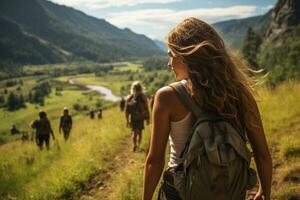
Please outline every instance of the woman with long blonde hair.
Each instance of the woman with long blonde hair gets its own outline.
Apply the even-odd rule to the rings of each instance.
[[[131,88],[131,93],[126,100],[125,105],[125,114],[127,123],[127,127],[131,127],[132,131],[133,149],[134,152],[138,149],[141,143],[142,139],[142,132],[144,128],[144,121],[146,120],[147,125],[149,125],[149,115],[148,100],[144,93],[143,92],[143,87],[141,83],[137,81],[136,81],[132,83]]]
[[[272,171],[272,162],[265,136],[259,112],[253,94],[253,81],[247,76],[253,72],[241,59],[228,53],[223,41],[216,31],[209,25],[203,21],[195,18],[188,18],[183,21],[174,28],[167,36],[168,52],[170,58],[168,65],[174,72],[177,80],[185,87],[190,97],[197,105],[200,109],[211,113],[215,113],[229,122],[241,132],[250,143],[253,151],[258,172],[259,182],[259,189],[254,199],[270,199],[270,194]],[[188,106],[182,102],[175,90],[169,86],[165,86],[157,91],[154,101],[153,114],[152,118],[153,120],[150,148],[145,165],[143,200],[147,200],[151,199],[162,174],[164,168],[165,154],[168,138],[170,139],[170,144],[171,150],[168,165],[168,169],[176,168],[180,162],[180,155],[183,150],[187,140],[188,134],[195,120],[195,116]],[[164,180],[160,190],[160,198],[176,200],[182,199],[173,184],[168,182],[168,180]],[[247,188],[243,187],[239,192],[242,200],[245,197]],[[210,198],[213,199],[226,199],[224,198]],[[202,199],[200,194],[198,199]]]

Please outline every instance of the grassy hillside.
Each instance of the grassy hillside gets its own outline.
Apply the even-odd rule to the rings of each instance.
[[[54,121],[53,128],[57,131],[58,121],[64,107],[67,107],[71,109],[73,116],[82,113],[88,113],[89,109],[95,109],[100,106],[102,107],[106,107],[112,104],[111,102],[107,102],[101,99],[101,95],[91,91],[80,89],[75,86],[70,86],[66,81],[70,78],[66,77],[61,77],[55,81],[59,82],[52,82],[52,91],[49,96],[45,98],[45,102],[44,106],[42,106],[26,102],[26,107],[15,111],[9,111],[5,108],[0,108],[0,117],[2,122],[0,125],[0,144],[6,143],[14,140],[21,137],[19,134],[15,135],[11,135],[9,129],[14,123],[20,131],[24,131],[30,134],[32,130],[29,128],[29,124],[32,120],[36,119],[40,110],[43,110],[47,112],[49,118]],[[7,88],[8,93],[11,91],[17,94],[23,94],[25,98],[28,94],[31,88],[35,86],[41,77],[25,77],[23,78],[16,79],[17,81],[21,80],[23,81],[23,85],[20,90],[16,89],[21,86],[19,85]],[[85,106],[87,110],[79,110],[77,111],[73,109],[75,104],[80,105],[81,107]],[[57,85],[62,88],[62,91],[57,92],[55,88],[56,84]],[[0,86],[6,83],[4,81],[0,82]],[[0,94],[4,94],[1,89]]]
[[[300,198],[300,164],[300,141],[299,137],[300,131],[300,107],[299,103],[300,95],[299,91],[300,87],[300,83],[288,82],[281,85],[277,88],[273,90],[262,87],[258,89],[256,97],[260,110],[266,135],[272,155],[274,165],[273,169],[274,171],[272,187],[272,199],[281,200],[292,200]],[[133,157],[134,162],[132,162],[124,168],[115,177],[113,182],[114,188],[107,199],[113,200],[118,199],[126,200],[129,199],[135,200],[139,199],[142,192],[143,168],[143,163],[145,158],[145,154],[140,154]],[[144,142],[144,149],[147,149],[148,141],[148,137]],[[146,134],[146,138],[150,135]],[[98,198],[90,198],[94,200]]]
[[[104,119],[100,121],[96,120],[91,120],[86,116],[77,116],[74,121],[74,128],[72,132],[70,141],[65,144],[62,140],[62,136],[56,135],[58,140],[52,143],[50,151],[39,152],[37,148],[33,142],[23,143],[17,143],[0,147],[0,183],[0,196],[2,199],[15,197],[18,199],[58,199],[62,196],[67,196],[85,182],[91,174],[98,170],[106,170],[109,165],[109,159],[118,151],[119,143],[129,136],[130,131],[125,128],[125,123],[124,118],[120,111],[115,108],[104,112]]]
[[[64,88],[60,95],[56,95],[54,90],[46,100],[46,107],[38,107],[28,104],[27,108],[12,112],[5,112],[1,108],[0,117],[4,123],[0,123],[0,131],[6,131],[10,127],[10,123],[14,122],[23,129],[30,131],[28,124],[31,120],[36,118],[37,113],[41,108],[47,111],[58,140],[51,143],[51,150],[47,152],[39,152],[34,142],[22,143],[18,141],[0,146],[0,199],[10,199],[15,197],[19,199],[58,199],[76,197],[86,199],[134,200],[140,198],[142,190],[143,174],[143,167],[150,137],[150,126],[145,129],[141,153],[131,153],[130,130],[125,127],[124,114],[119,111],[117,107],[104,110],[104,120],[90,120],[85,112],[76,112],[72,109],[75,125],[69,142],[64,143],[61,135],[57,134],[58,118],[64,105],[72,108],[75,102],[84,105],[95,105],[100,96],[68,86]],[[289,81],[271,89],[264,86],[257,88],[256,98],[258,102],[267,138],[272,154],[274,165],[274,177],[272,185],[273,199],[280,200],[286,200],[299,199],[300,159],[300,142],[299,138],[300,128],[300,107],[299,103],[300,95],[300,83]],[[158,87],[172,80],[172,74],[166,71],[142,71],[140,63],[123,63],[114,67],[103,76],[96,76],[90,73],[86,74],[57,77],[53,78],[53,82],[57,81],[64,85],[70,78],[82,84],[91,84],[109,86],[117,96],[134,80],[140,80],[147,86],[146,90],[149,95]],[[22,78],[24,83],[25,91],[37,82],[33,77]],[[34,70],[38,71],[45,69],[52,73],[51,66],[37,66]],[[3,139],[7,141],[16,139],[5,133]],[[57,66],[57,70],[64,69],[65,65]]]
[[[71,193],[78,187],[79,182],[85,182],[91,173],[98,169],[103,169],[108,166],[112,156],[118,152],[118,142],[123,141],[130,134],[129,130],[125,128],[125,124],[123,114],[118,111],[116,107],[104,113],[104,120],[100,122],[89,120],[86,116],[78,115],[75,119],[75,126],[70,143],[62,144],[60,136],[58,142],[54,142],[50,151],[39,153],[37,149],[33,143],[6,145],[0,148],[1,161],[2,165],[1,170],[0,177],[2,196],[8,195],[22,197],[22,199],[54,199],[59,196]],[[300,141],[298,137],[300,129],[300,112],[297,99],[300,99],[299,92],[300,84],[291,82],[283,84],[274,90],[263,88],[259,88],[257,96],[267,138],[271,149],[274,165],[273,198],[284,200],[296,198],[300,198],[299,189],[299,179]],[[139,199],[142,188],[143,164],[145,157],[144,153],[130,154],[128,158],[131,161],[125,167],[121,167],[119,172],[115,174],[111,182],[114,186],[106,197],[108,199]],[[149,129],[146,129],[143,144],[143,150],[147,149],[149,138]],[[80,121],[84,123],[76,123]],[[47,172],[43,169],[47,168]]]

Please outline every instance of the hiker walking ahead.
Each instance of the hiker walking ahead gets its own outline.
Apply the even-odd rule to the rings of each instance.
[[[98,119],[102,119],[102,111],[103,113],[102,109],[99,109],[98,115]]]
[[[63,113],[60,119],[59,130],[59,132],[60,134],[62,129],[63,131],[64,139],[65,141],[68,140],[70,133],[70,132],[72,128],[72,118],[70,114],[69,116],[69,112],[68,108],[64,108]]]
[[[20,133],[20,132],[17,128],[15,124],[13,124],[10,130],[10,131],[12,135]]]
[[[272,170],[272,163],[257,105],[252,94],[252,83],[245,73],[251,71],[240,59],[229,54],[226,49],[223,41],[214,29],[206,23],[196,18],[188,18],[175,27],[167,36],[168,52],[170,57],[168,65],[174,73],[178,81],[158,90],[155,96],[153,111],[153,125],[150,148],[145,165],[144,187],[143,200],[151,200],[154,192],[164,168],[165,154],[168,138],[170,139],[170,159],[168,163],[168,168],[163,174],[163,181],[159,194],[159,199],[186,200],[245,200],[246,190],[252,188],[256,182],[255,171],[250,168],[250,157],[246,143],[248,139],[253,150],[260,181],[259,190],[254,199],[261,199],[270,200],[270,194]]]
[[[124,111],[125,105],[125,101],[124,97],[122,97],[120,103],[119,104],[121,112],[122,111]]]
[[[144,128],[144,120],[146,120],[148,126],[149,122],[149,115],[148,102],[147,97],[143,94],[143,90],[142,85],[138,82],[134,82],[131,87],[131,93],[128,97],[125,104],[125,114],[127,122],[127,126],[131,127],[133,132],[133,151],[136,151],[140,144],[142,139],[142,131]]]
[[[96,111],[92,110],[91,110],[89,114],[90,115],[90,119],[94,119],[95,116],[94,112]]]
[[[50,140],[49,142],[50,137],[50,133],[54,141],[55,139],[54,134],[52,129],[51,126],[50,122],[47,117],[46,112],[42,111],[40,112],[39,113],[39,119],[36,120],[31,123],[31,128],[36,129],[36,135],[35,133],[36,142],[40,150],[44,149],[43,148],[43,147],[44,142],[48,151],[49,150],[49,146]]]

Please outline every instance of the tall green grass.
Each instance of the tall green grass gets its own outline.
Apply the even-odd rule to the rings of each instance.
[[[70,88],[66,88],[66,89],[62,91],[60,95],[55,95],[54,90],[46,100],[44,106],[40,106],[28,103],[26,104],[26,108],[11,112],[7,111],[3,108],[0,109],[0,116],[1,120],[0,129],[0,144],[9,142],[14,140],[20,137],[20,135],[16,135],[12,136],[9,132],[11,125],[15,124],[19,130],[28,132],[29,134],[32,130],[29,128],[29,124],[32,120],[36,119],[40,110],[43,110],[47,112],[49,118],[53,121],[52,125],[57,131],[58,121],[64,107],[68,107],[71,110],[72,114],[76,114],[76,111],[73,110],[73,106],[75,103],[79,103],[82,105],[86,105],[94,109],[98,98],[99,100],[101,95],[93,95],[91,100],[90,95],[84,95],[82,90],[78,90]],[[107,104],[106,102],[103,103]]]
[[[122,148],[120,142],[130,135],[130,131],[125,128],[125,123],[123,113],[120,113],[117,108],[113,108],[104,112],[104,117],[103,121],[91,120],[84,116],[78,116],[75,120],[75,125],[70,142],[64,143],[62,137],[58,137],[58,141],[52,143],[50,152],[39,152],[33,143],[18,144],[12,144],[0,149],[0,198],[16,197],[18,199],[58,199],[61,197],[70,196],[75,189],[88,180],[89,175],[96,171],[108,169],[113,156]],[[300,179],[299,165],[300,157],[300,101],[300,84],[293,82],[287,82],[273,90],[262,87],[258,89],[256,98],[259,106],[267,139],[271,149],[274,165],[274,180],[272,186],[273,191],[272,195],[272,199],[285,200],[300,198],[299,178]],[[146,154],[142,153],[130,154],[125,166],[113,175],[111,183],[111,190],[106,199],[115,200],[130,200],[141,199],[142,191],[144,162]],[[142,149],[147,150],[150,137],[150,127],[145,127]],[[98,199],[96,195],[94,199]]]
[[[24,200],[31,199],[59,199],[63,196],[69,196],[79,185],[88,180],[88,177],[97,170],[106,169],[109,164],[109,158],[113,156],[119,149],[119,143],[125,139],[130,133],[125,127],[124,115],[116,108],[104,111],[104,119],[100,121],[98,120],[92,120],[85,116],[78,117],[75,121],[70,141],[66,142],[62,141],[62,136],[58,136],[55,142],[52,141],[51,150],[40,152],[34,143],[30,143],[19,144],[9,148],[10,150],[0,149],[0,198],[4,199],[13,197]]]
[[[257,89],[256,97],[262,118],[266,136],[271,149],[274,165],[274,175],[272,187],[272,199],[285,200],[300,199],[300,165],[299,167],[300,159],[300,100],[300,84],[295,82],[287,82],[274,89],[270,89],[262,86]],[[139,161],[125,168],[116,178],[114,185],[114,190],[108,199],[112,200],[116,199],[125,200],[137,200],[141,198],[143,183],[143,163],[145,160],[145,155],[136,155],[135,159]],[[149,138],[149,129],[146,132],[146,142]],[[157,192],[153,198],[153,199],[157,199]],[[147,143],[144,143],[144,148],[147,148]],[[285,178],[289,176],[293,178]]]
[[[149,145],[150,135],[150,126],[148,126],[143,133],[143,137],[144,137],[142,141],[141,148],[143,151],[138,153],[132,154],[132,157],[128,161],[128,165],[124,166],[117,174],[111,184],[114,188],[112,192],[108,195],[107,199],[110,200],[137,200],[142,198],[143,175],[144,169],[144,162],[146,157],[146,153]]]

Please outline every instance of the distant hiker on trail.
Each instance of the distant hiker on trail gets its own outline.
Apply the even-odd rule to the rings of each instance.
[[[94,119],[95,116],[94,111],[95,110],[91,110],[90,113],[90,119]]]
[[[123,111],[124,111],[125,105],[125,101],[124,97],[122,97],[119,105],[120,106],[120,110]]]
[[[143,195],[143,200],[151,200],[162,173],[163,181],[158,194],[160,200],[246,200],[246,191],[254,187],[257,181],[256,172],[250,168],[251,157],[247,145],[248,140],[252,148],[258,172],[259,182],[259,188],[254,198],[256,200],[270,200],[270,195],[272,175],[272,161],[266,140],[258,108],[252,93],[254,84],[247,74],[254,73],[240,58],[229,53],[226,48],[222,39],[212,27],[203,21],[195,18],[188,18],[175,27],[167,36],[167,40],[169,59],[168,66],[174,73],[177,81],[158,90],[155,96],[153,108],[153,124],[150,147],[145,164]],[[165,160],[165,155],[168,139],[170,144],[170,157],[167,169],[163,172]]]
[[[98,119],[102,119],[102,109],[99,109],[98,115]]]
[[[154,102],[155,92],[152,96],[151,94],[150,101],[150,108],[152,112]]]
[[[62,129],[63,131],[64,139],[65,141],[68,140],[70,133],[70,132],[72,128],[72,117],[69,113],[69,112],[68,108],[64,108],[63,113],[60,119],[59,130],[59,132],[60,134]]]
[[[15,124],[13,124],[10,130],[10,131],[12,135],[20,133],[21,132],[17,129]]]
[[[127,126],[132,128],[133,134],[133,151],[136,151],[140,144],[142,139],[142,131],[144,128],[144,120],[146,120],[148,126],[149,124],[149,115],[148,102],[147,98],[143,93],[143,89],[142,85],[138,82],[134,82],[131,87],[131,93],[128,97],[125,104],[125,114],[127,122]]]
[[[27,132],[23,131],[22,133],[21,140],[22,142],[29,141],[29,134]]]
[[[43,146],[44,142],[48,151],[49,149],[50,141],[50,133],[51,135],[53,140],[55,140],[55,137],[49,120],[48,120],[46,112],[42,111],[40,112],[39,113],[39,119],[38,119],[34,121],[30,124],[31,128],[36,129],[36,135],[35,133],[36,142],[40,150],[44,149],[43,148]]]

